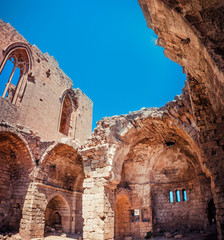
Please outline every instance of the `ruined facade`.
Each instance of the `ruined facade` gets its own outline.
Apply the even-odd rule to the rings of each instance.
[[[100,121],[91,136],[91,126],[92,102],[78,89],[72,89],[72,82],[60,69],[55,59],[41,52],[36,46],[32,46],[8,24],[0,21],[0,49],[1,71],[10,58],[16,67],[12,69],[12,74],[17,67],[20,74],[18,82],[14,85],[10,76],[0,99],[0,165],[0,231],[18,231],[23,239],[41,238],[50,228],[67,233],[82,233],[85,240],[116,239],[143,239],[150,230],[154,235],[166,232],[176,232],[205,231],[215,226],[218,240],[224,239],[224,101],[223,97],[224,85],[224,1],[138,0],[148,24],[158,36],[157,44],[163,47],[166,56],[182,65],[187,75],[187,80],[182,94],[160,109],[154,108],[144,109],[125,115],[105,118]]]

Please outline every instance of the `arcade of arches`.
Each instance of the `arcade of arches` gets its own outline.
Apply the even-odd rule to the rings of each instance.
[[[197,232],[198,239],[224,239],[224,97],[224,4],[222,0],[201,1],[189,0],[138,0],[148,25],[158,35],[157,44],[163,47],[166,56],[183,66],[187,79],[182,94],[161,108],[146,108],[124,115],[101,119],[91,135],[92,113],[92,101],[79,89],[72,89],[72,82],[59,67],[55,59],[41,52],[35,45],[31,46],[12,26],[0,20],[0,71],[4,68],[6,61],[20,53],[24,68],[20,67],[21,75],[11,98],[0,96],[0,233],[19,232],[21,238],[27,240],[50,235],[76,234],[86,240],[136,240],[168,233],[173,237]],[[9,79],[7,91],[12,87]]]

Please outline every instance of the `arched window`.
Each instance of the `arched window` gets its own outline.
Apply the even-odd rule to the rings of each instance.
[[[5,56],[3,62],[1,63],[0,70],[0,96],[8,100],[14,104],[19,100],[21,101],[24,91],[26,83],[24,76],[26,74],[27,74],[31,64],[31,59],[30,54],[27,48],[27,47],[22,46],[24,45],[23,43],[21,47],[13,45],[8,47],[4,52],[5,52]]]
[[[169,191],[169,197],[170,203],[173,203],[174,202],[173,191]]]
[[[187,201],[187,193],[185,189],[182,190],[182,195],[183,201]]]
[[[68,94],[64,97],[62,110],[61,112],[61,116],[59,132],[63,133],[64,135],[68,136],[69,132],[70,124],[71,120],[72,108],[72,104],[71,100],[68,95]]]
[[[178,190],[176,190],[176,200],[177,202],[181,202],[180,191]]]

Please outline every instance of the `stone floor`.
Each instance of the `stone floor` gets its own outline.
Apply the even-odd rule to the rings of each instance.
[[[80,235],[74,234],[76,235],[70,235],[66,236],[66,234],[62,234],[61,236],[51,235],[52,236],[47,236],[43,238],[33,239],[34,240],[81,240],[79,239]],[[24,240],[18,235],[20,234],[12,234],[14,235],[9,234],[5,235],[6,234],[2,235],[0,233],[0,240]]]
[[[180,239],[183,240],[217,240],[217,239],[216,235],[205,235],[201,234],[191,233],[192,234],[185,235]],[[157,237],[150,239],[153,240],[177,240],[174,238],[167,238],[163,236],[159,237]]]
[[[183,237],[179,239],[184,240],[217,240],[217,238],[216,234],[207,233],[201,233],[195,232],[193,233],[183,234]],[[47,236],[41,239],[35,239],[38,240],[79,240],[80,235],[70,235],[66,236],[66,234],[62,234],[61,236],[51,235],[52,236]],[[6,236],[0,235],[0,240],[22,240],[19,235],[20,234],[15,234],[11,236]],[[168,238],[163,236],[160,236],[156,237],[150,239],[152,240],[176,240],[175,236],[170,238]],[[144,240],[142,239],[134,239],[137,240]],[[173,234],[176,235],[178,234]]]
[[[44,240],[78,240],[78,237],[72,236],[68,237],[58,236],[47,236],[49,237],[45,237]]]

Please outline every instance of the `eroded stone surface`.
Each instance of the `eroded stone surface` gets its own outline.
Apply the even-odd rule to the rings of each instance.
[[[23,70],[25,75],[19,90],[10,85],[7,99],[0,98],[1,111],[0,136],[0,158],[1,162],[0,189],[0,228],[5,231],[9,228],[18,231],[23,239],[42,238],[45,230],[57,234],[64,232],[82,234],[84,240],[143,239],[147,236],[161,239],[168,232],[170,237],[185,239],[216,239],[216,229],[220,240],[224,237],[224,167],[223,163],[224,139],[224,101],[223,97],[224,87],[223,37],[224,1],[138,0],[148,24],[158,36],[157,44],[165,48],[165,55],[182,65],[187,76],[186,84],[181,95],[161,108],[146,108],[124,115],[101,119],[91,136],[87,139],[90,132],[92,103],[79,89],[71,90],[72,82],[60,69],[55,59],[46,54],[42,54],[36,46],[32,46],[8,24],[1,21],[0,42],[2,67],[5,60],[11,53],[21,54],[21,59],[28,64]]]

